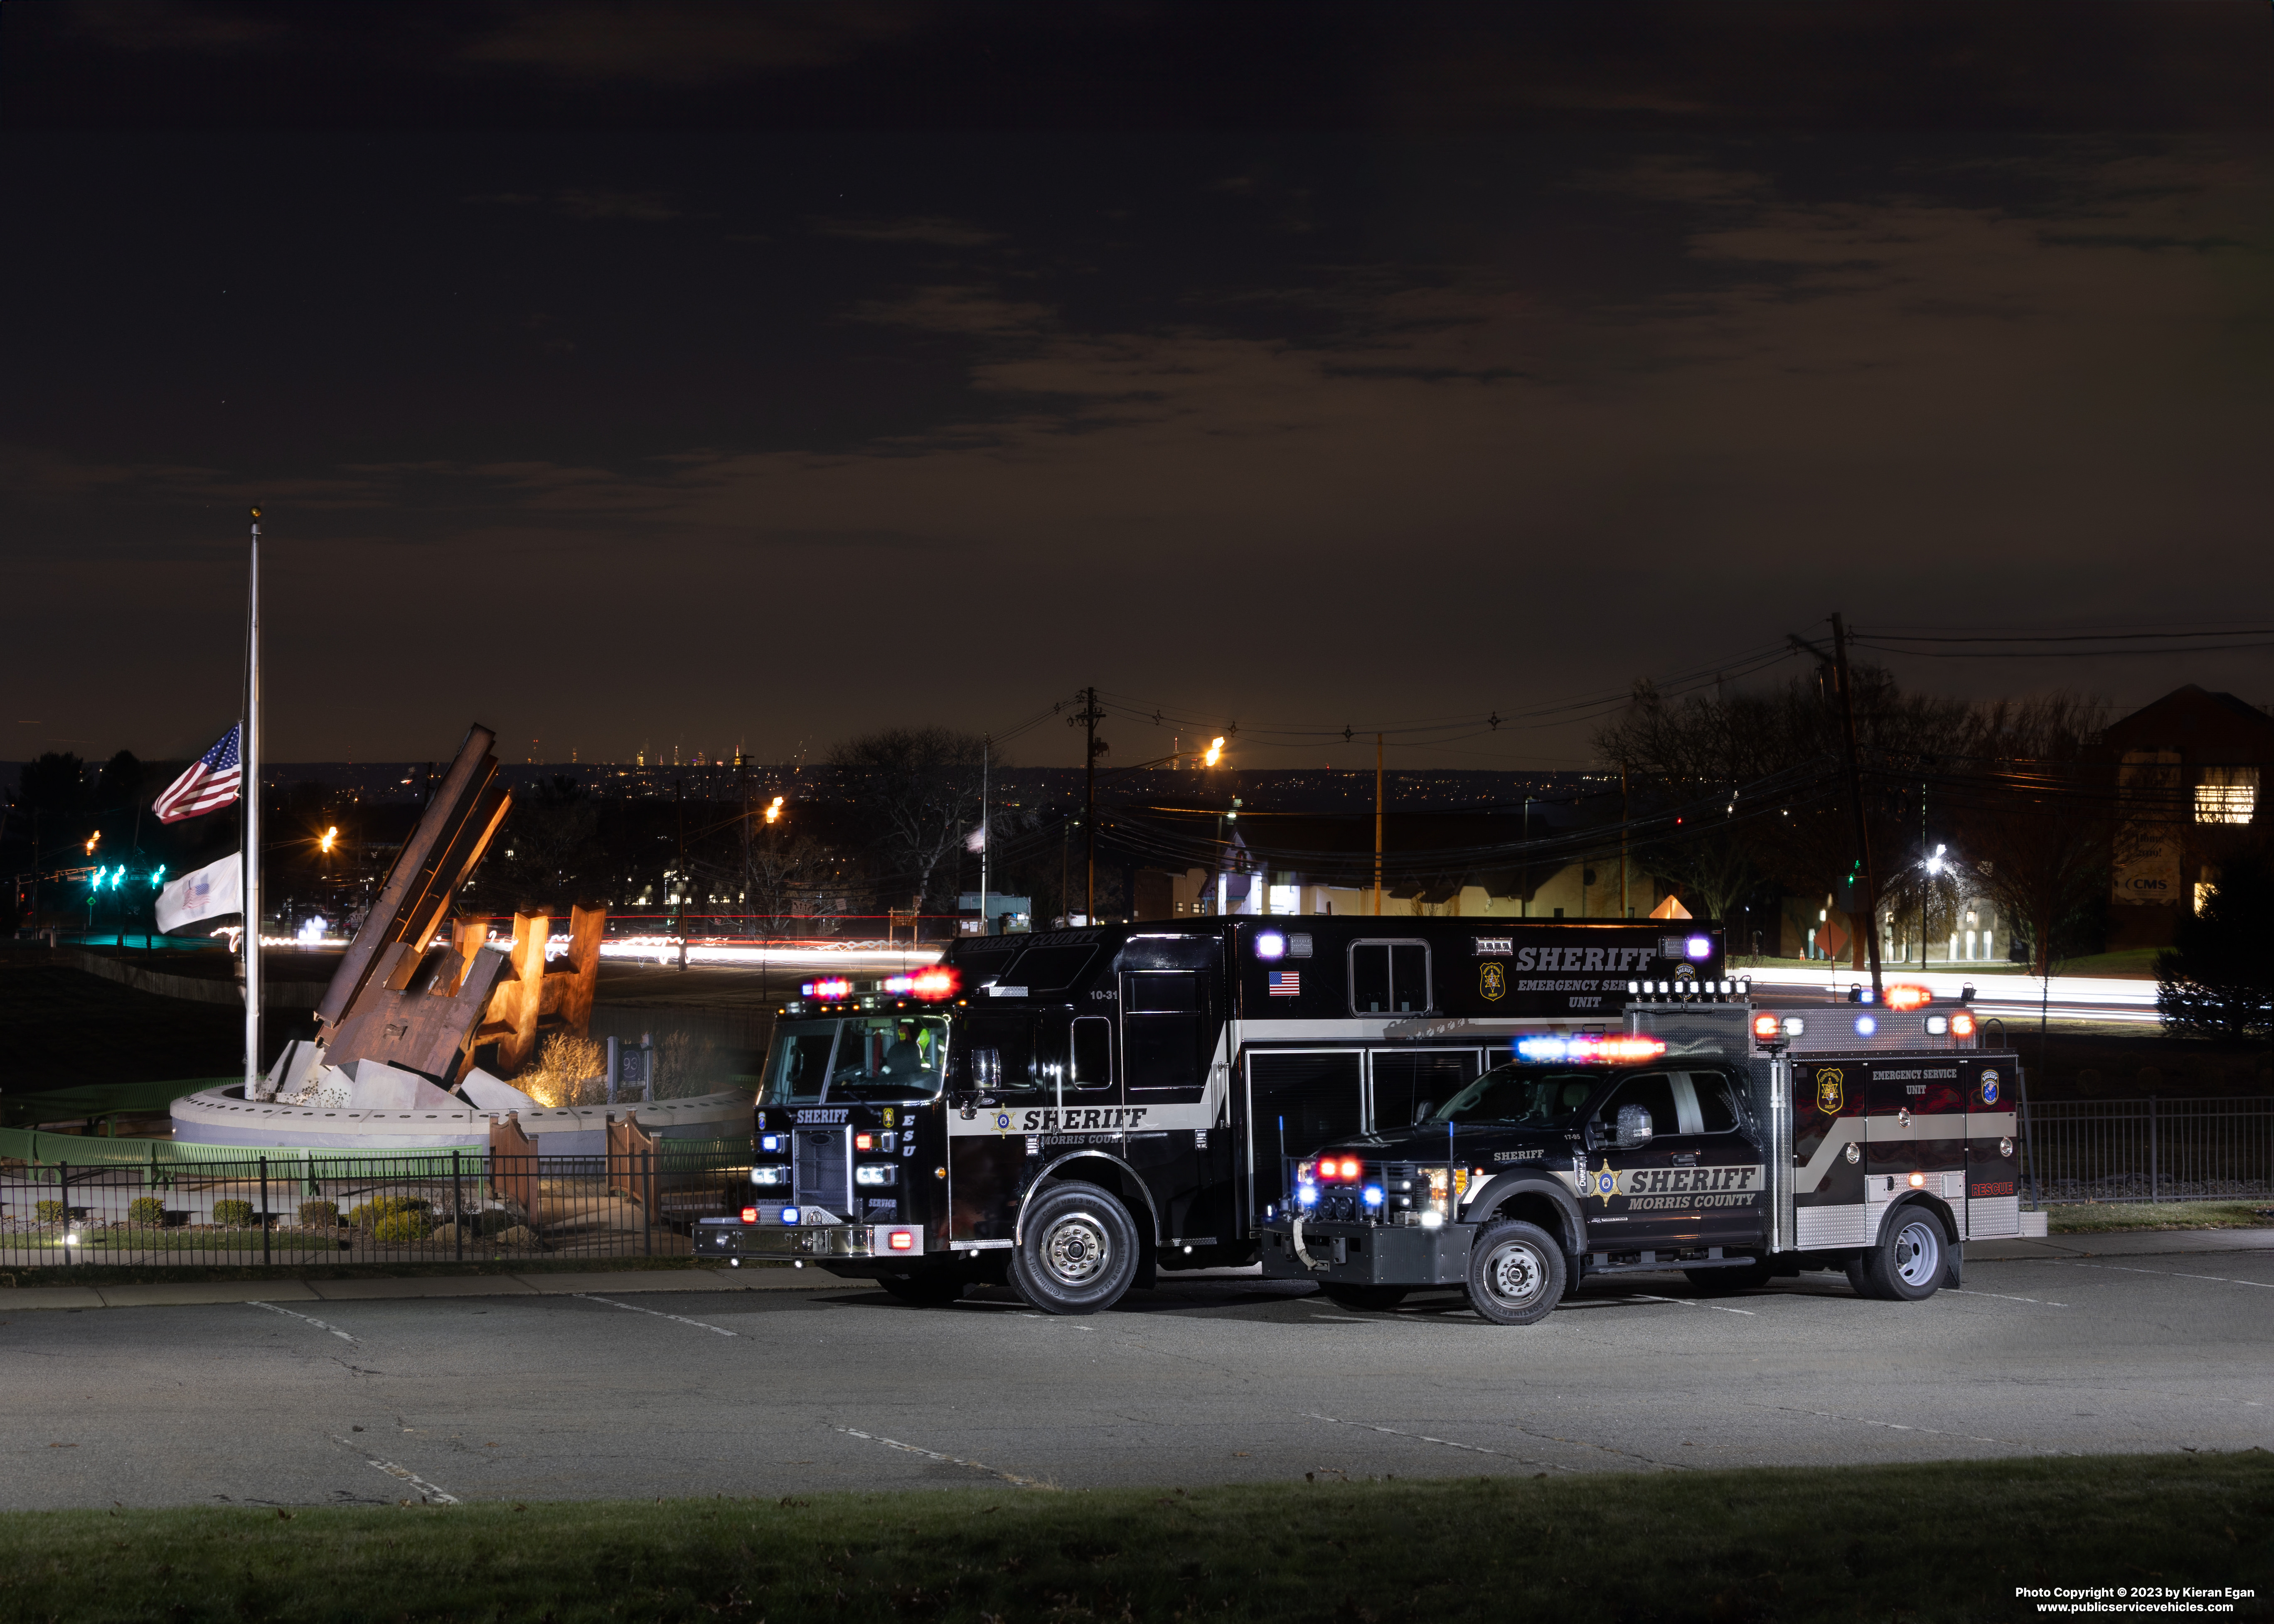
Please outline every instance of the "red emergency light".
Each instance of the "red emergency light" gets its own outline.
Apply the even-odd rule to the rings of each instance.
[[[1754,1017],[1751,1025],[1753,1035],[1758,1041],[1772,1041],[1780,1035],[1781,1025],[1779,1017],[1772,1013],[1763,1013]]]
[[[919,972],[912,979],[911,992],[916,998],[928,1001],[939,1001],[952,997],[960,989],[960,974],[952,966],[937,966]]]
[[[873,1134],[864,1132],[855,1135],[855,1147],[857,1151],[871,1151],[876,1147]]]
[[[1337,1158],[1329,1156],[1322,1158],[1316,1164],[1314,1177],[1321,1182],[1335,1180],[1356,1180],[1361,1174],[1361,1165],[1355,1158]]]
[[[1954,1037],[1969,1038],[1975,1035],[1977,1026],[1975,1018],[1970,1011],[1962,1010],[1954,1012],[1950,1019],[1950,1031]]]
[[[1921,1008],[1931,1002],[1931,993],[1924,987],[1909,984],[1899,984],[1886,987],[1884,1000],[1887,1008],[1899,1011],[1908,1011]]]
[[[906,1252],[914,1250],[915,1236],[907,1230],[898,1230],[889,1233],[887,1244],[889,1251]]]
[[[747,1224],[756,1224],[759,1219],[758,1208],[752,1207],[747,1207],[742,1209],[741,1222]]]
[[[841,1000],[852,996],[852,985],[849,980],[841,977],[824,979],[801,986],[801,995],[805,997],[820,1001]]]

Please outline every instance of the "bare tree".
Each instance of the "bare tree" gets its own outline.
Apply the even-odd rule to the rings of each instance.
[[[936,727],[881,729],[843,742],[831,749],[829,760],[842,771],[878,851],[875,874],[878,890],[888,897],[914,895],[934,906],[953,903],[964,837],[980,822],[983,754],[987,747],[982,736]]]
[[[1982,890],[2028,933],[2034,974],[2049,974],[2055,950],[2054,931],[2064,919],[2105,901],[2110,869],[2124,839],[2110,768],[2097,755],[2097,739],[2108,718],[2105,703],[2067,692],[2029,700],[1990,703],[1976,710],[1963,763],[1945,793],[1956,819],[1959,856],[1975,871]]]

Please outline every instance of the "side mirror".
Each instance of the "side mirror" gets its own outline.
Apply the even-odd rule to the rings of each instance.
[[[1616,1143],[1621,1149],[1629,1149],[1645,1145],[1654,1137],[1652,1116],[1647,1108],[1638,1104],[1630,1104],[1619,1108],[1616,1124]]]
[[[1418,1125],[1425,1122],[1433,1115],[1435,1109],[1434,1102],[1427,1101],[1417,1101],[1412,1119],[1412,1125]]]

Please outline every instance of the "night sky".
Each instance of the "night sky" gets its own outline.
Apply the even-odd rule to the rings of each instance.
[[[887,723],[1006,731],[1089,682],[1163,722],[1107,726],[1119,763],[1237,719],[1245,766],[1372,765],[1372,731],[1392,728],[1392,765],[1577,766],[1600,704],[1640,676],[1745,671],[1838,608],[1868,632],[2268,628],[2274,573],[2274,18],[2263,0],[2222,4],[1365,6],[1324,4],[77,4],[13,3],[0,11],[8,316],[0,351],[0,546],[8,696],[0,754],[193,756],[237,714],[245,508],[262,502],[272,759],[428,758],[481,718],[512,760],[747,750],[771,761]],[[2274,650],[2257,645],[2180,658],[1891,660],[1904,680],[1960,695],[2085,687],[2128,709],[2184,680],[2274,700]],[[1010,746],[1032,764],[1078,762],[1078,734],[1049,723]]]

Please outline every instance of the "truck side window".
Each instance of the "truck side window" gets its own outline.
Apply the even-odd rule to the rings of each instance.
[[[1121,980],[1125,1079],[1130,1088],[1193,1088],[1205,1083],[1209,1056],[1205,1049],[1213,1036],[1208,1019],[1208,1000],[1199,973],[1174,972],[1124,972]]]
[[[1685,1080],[1694,1096],[1698,1124],[1695,1131],[1703,1133],[1736,1132],[1744,1120],[1734,1085],[1727,1078],[1717,1073],[1699,1071],[1689,1073]]]
[[[1072,1045],[1072,1067],[1068,1086],[1081,1088],[1104,1087],[1111,1085],[1111,1020],[1103,1017],[1077,1017],[1073,1023]]]
[[[965,1041],[954,1058],[954,1086],[960,1089],[981,1087],[983,1083],[973,1078],[968,1059],[976,1050],[992,1051],[999,1056],[1000,1078],[992,1086],[996,1093],[1004,1094],[1034,1093],[1044,1086],[1036,1075],[1034,1018],[1028,1016],[972,1017]]]
[[[1653,1136],[1672,1136],[1683,1132],[1675,1104],[1672,1078],[1665,1074],[1651,1074],[1629,1078],[1620,1084],[1601,1107],[1597,1116],[1608,1127],[1615,1125],[1621,1108],[1638,1104],[1650,1110]]]
[[[1355,1014],[1425,1013],[1434,1007],[1429,948],[1425,942],[1355,942],[1349,950],[1351,1005]]]

